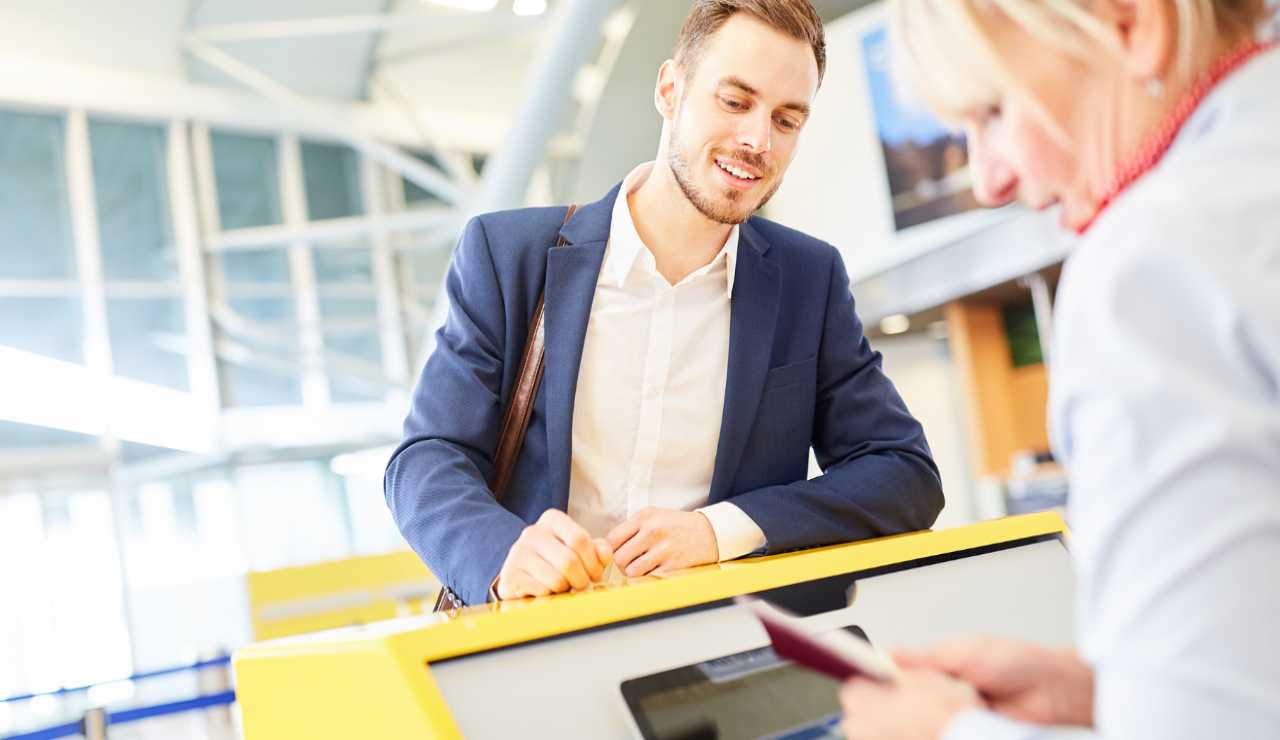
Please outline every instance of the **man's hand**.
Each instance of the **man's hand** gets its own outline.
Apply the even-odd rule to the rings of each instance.
[[[980,638],[944,643],[924,652],[895,652],[894,657],[903,668],[926,667],[947,673],[974,686],[993,710],[1014,719],[1039,724],[1093,726],[1094,673],[1072,650],[1056,650],[1029,643],[991,638]]]
[[[719,552],[715,533],[708,519],[702,513],[646,507],[610,531],[605,537],[614,552],[614,560],[627,576],[636,577],[655,572],[667,572],[718,561]]]
[[[933,740],[941,738],[951,720],[957,715],[969,709],[982,708],[981,699],[972,687],[940,672],[924,669],[905,670],[893,683],[884,683],[866,678],[855,678],[845,683],[840,692],[843,715],[841,728],[846,740]]]
[[[604,539],[592,540],[586,530],[559,509],[547,509],[535,524],[526,527],[511,548],[498,576],[495,590],[501,600],[586,589],[591,583],[600,581],[611,558],[612,549]]]

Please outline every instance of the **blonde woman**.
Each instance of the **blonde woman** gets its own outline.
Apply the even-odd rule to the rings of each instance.
[[[967,130],[978,197],[991,206],[1017,199],[1035,208],[1057,207],[1060,223],[1083,236],[1066,264],[1058,296],[1050,401],[1052,439],[1071,476],[1070,518],[1079,579],[1078,654],[994,639],[955,642],[899,656],[908,671],[894,686],[852,681],[841,692],[848,738],[934,738],[988,740],[1075,737],[1194,739],[1280,738],[1280,641],[1274,621],[1280,613],[1280,51],[1257,33],[1268,12],[1264,0],[892,0],[893,31],[907,80],[922,102]]]

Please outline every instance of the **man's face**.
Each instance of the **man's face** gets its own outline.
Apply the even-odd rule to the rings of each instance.
[[[719,223],[736,224],[746,220],[775,193],[791,160],[819,83],[817,64],[810,44],[774,30],[749,14],[739,13],[729,18],[705,44],[690,73],[677,71],[669,94],[674,98],[670,115],[669,165],[683,193],[704,216]],[[664,94],[660,79],[659,98]]]

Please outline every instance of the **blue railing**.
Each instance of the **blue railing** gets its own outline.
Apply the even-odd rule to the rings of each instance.
[[[134,674],[125,678],[112,681],[73,687],[60,688],[53,691],[16,695],[0,699],[0,704],[12,702],[25,701],[44,696],[56,696],[86,692],[95,686],[105,683],[115,683],[125,681],[135,681],[199,670],[207,668],[226,665],[230,664],[230,656],[225,655],[208,660],[185,665]]]
[[[235,701],[235,691],[228,690],[216,693],[200,695],[190,698],[111,712],[106,710],[104,720],[106,725],[117,725],[230,704]],[[3,740],[49,740],[84,734],[84,720],[78,720],[33,731],[3,736]],[[228,665],[230,661],[229,655],[186,665],[138,673],[121,680],[137,681]],[[12,702],[26,701],[45,696],[61,696],[86,692],[95,685],[62,688],[53,691],[12,696],[0,699],[0,704]]]

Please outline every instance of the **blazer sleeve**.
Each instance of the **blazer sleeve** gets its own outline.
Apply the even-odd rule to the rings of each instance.
[[[526,523],[497,503],[486,482],[491,472],[501,414],[505,325],[503,299],[484,228],[479,218],[468,222],[453,259],[445,284],[450,307],[445,325],[437,332],[435,347],[420,376],[404,426],[404,439],[391,457],[384,478],[384,495],[395,521],[408,542],[438,578],[470,604],[482,603],[488,599],[489,587]]]
[[[855,540],[929,528],[944,505],[940,479],[922,428],[882,370],[881,354],[871,348],[855,309],[844,264],[833,247],[828,296],[818,360],[813,446],[824,474],[814,479],[748,491],[728,499],[745,511],[766,533],[766,553]]]

